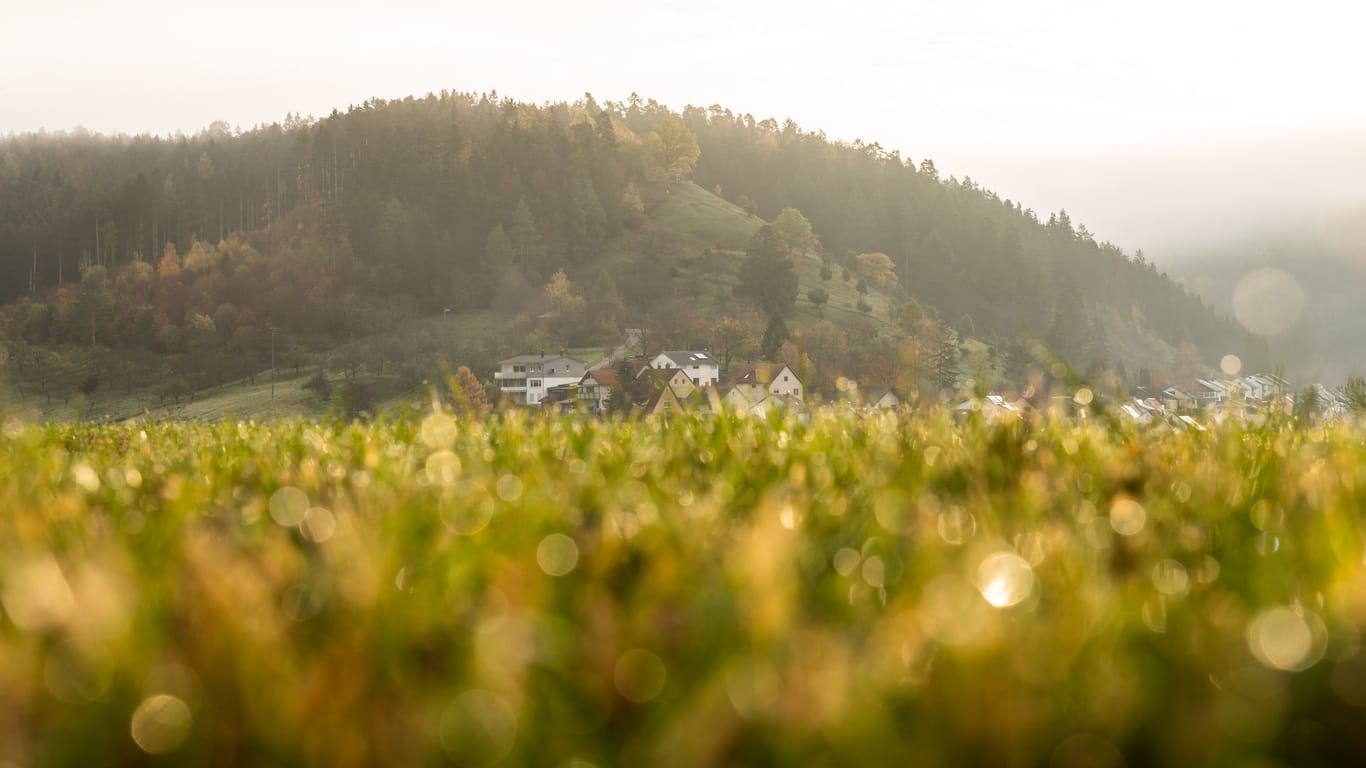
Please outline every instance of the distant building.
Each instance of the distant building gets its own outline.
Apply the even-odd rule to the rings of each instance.
[[[800,398],[804,395],[802,383],[795,373],[786,364],[768,363],[758,363],[741,367],[733,377],[733,389],[740,390],[751,403],[757,403],[770,395]]]
[[[617,384],[619,376],[617,370],[610,368],[589,370],[580,380],[578,394],[579,399],[589,404],[591,410],[596,413],[604,413],[610,404],[613,389]]]
[[[896,391],[896,389],[889,389],[873,391],[867,402],[869,408],[876,410],[895,410],[899,409],[904,401]]]
[[[696,387],[715,386],[719,381],[720,362],[708,352],[688,351],[667,351],[657,354],[650,362],[650,367],[659,370],[672,368],[684,371]]]
[[[513,403],[530,406],[537,406],[551,388],[567,384],[577,384],[584,375],[586,366],[583,362],[561,355],[520,355],[499,361],[500,369],[494,375],[503,397]]]

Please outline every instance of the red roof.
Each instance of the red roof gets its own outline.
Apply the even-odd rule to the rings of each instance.
[[[617,383],[618,373],[615,369],[610,368],[590,369],[585,375],[581,382],[590,378],[594,380],[598,385],[610,387]]]

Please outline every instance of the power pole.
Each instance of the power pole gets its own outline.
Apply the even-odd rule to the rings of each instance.
[[[276,328],[272,325],[270,328],[271,334],[271,356],[272,372],[270,392],[270,399],[274,401],[275,393],[275,382],[277,377],[275,348]]]

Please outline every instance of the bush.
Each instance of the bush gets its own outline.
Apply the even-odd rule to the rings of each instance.
[[[303,389],[311,392],[323,401],[328,401],[332,398],[333,390],[331,383],[322,371],[318,371],[304,383]]]
[[[354,418],[368,414],[373,414],[375,409],[373,392],[367,384],[354,380],[349,380],[342,387],[340,392],[339,405],[344,415],[348,418]]]

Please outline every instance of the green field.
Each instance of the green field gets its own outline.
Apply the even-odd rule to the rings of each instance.
[[[1194,434],[1048,422],[991,428],[928,416],[818,415],[808,423],[720,418],[610,422],[503,417],[477,422],[436,414],[414,420],[348,424],[300,422],[76,426],[0,424],[0,765],[166,764],[343,765],[1309,765],[1354,763],[1366,748],[1366,658],[1359,653],[1366,612],[1366,448],[1360,428],[1234,427]]]

